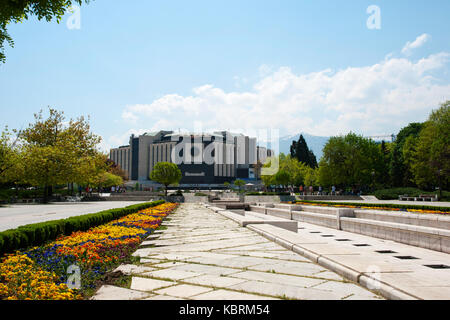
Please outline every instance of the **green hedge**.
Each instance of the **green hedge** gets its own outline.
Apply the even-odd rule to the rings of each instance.
[[[64,219],[27,225],[14,229],[0,232],[0,254],[9,253],[32,246],[38,246],[44,244],[49,241],[55,240],[59,235],[69,235],[76,231],[86,231],[91,228],[101,225],[125,216],[147,208],[156,206],[165,203],[164,199],[148,203],[144,203],[121,208],[107,210],[96,213],[72,217]]]
[[[439,195],[439,191],[426,191],[415,188],[407,187],[409,188],[395,188],[378,190],[373,192],[373,195],[377,197],[380,200],[398,200],[400,195],[407,195],[413,197],[427,194]],[[450,200],[450,192],[446,191],[442,191],[442,201],[446,201]]]
[[[406,209],[425,210],[433,210],[445,212],[450,212],[450,207],[429,206],[427,205],[413,205],[391,204],[385,204],[363,203],[341,202],[332,202],[318,201],[304,200],[300,200],[296,202],[299,202],[315,204],[324,204],[334,206],[339,205],[360,207],[365,206],[369,207],[388,208],[401,209],[408,210]]]

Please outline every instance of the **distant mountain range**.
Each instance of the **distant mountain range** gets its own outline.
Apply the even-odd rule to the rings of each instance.
[[[326,137],[316,136],[305,133],[301,133],[303,136],[308,146],[308,148],[312,150],[316,157],[318,162],[322,156],[322,152],[323,148],[329,139],[331,137]],[[279,147],[281,152],[285,154],[290,154],[290,147],[293,141],[298,141],[300,134],[295,135],[287,136],[280,138],[280,142]]]

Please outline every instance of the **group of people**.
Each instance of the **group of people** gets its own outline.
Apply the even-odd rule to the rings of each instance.
[[[111,193],[124,193],[126,192],[126,188],[122,186],[114,186],[112,187],[111,188]]]
[[[94,192],[105,193],[103,192],[120,193],[124,193],[126,192],[126,188],[122,186],[114,186],[110,188],[101,188],[93,189],[92,187],[88,186],[84,188],[80,186],[79,185],[78,190],[79,194],[81,195],[83,191],[86,194],[90,195]]]
[[[309,187],[301,185],[299,188],[300,195],[314,195],[314,188],[313,186],[309,186]],[[324,193],[322,186],[319,186],[316,195],[323,195],[327,193]],[[332,186],[330,195],[337,195],[339,192],[336,191],[336,187],[334,186]]]

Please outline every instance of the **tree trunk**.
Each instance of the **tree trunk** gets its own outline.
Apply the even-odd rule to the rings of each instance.
[[[168,189],[168,185],[165,185],[165,197],[167,197],[168,192],[167,187]]]

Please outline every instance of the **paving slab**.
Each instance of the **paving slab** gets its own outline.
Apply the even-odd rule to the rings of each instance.
[[[180,285],[174,286],[164,289],[158,290],[155,292],[158,294],[167,294],[167,295],[186,299],[191,297],[194,296],[208,292],[213,291],[213,290],[214,289],[205,287],[184,284]]]
[[[252,294],[233,291],[223,290],[217,290],[202,294],[192,297],[192,299],[197,300],[277,300],[276,298]]]
[[[236,273],[230,276],[236,278],[240,278],[248,280],[252,280],[271,283],[288,285],[297,286],[305,288],[314,286],[319,284],[323,282],[323,280],[306,277],[294,276],[287,275],[274,273],[253,271],[243,271],[245,272]]]
[[[246,279],[232,278],[233,277],[212,275],[208,274],[209,275],[204,275],[197,277],[186,279],[183,281],[188,283],[202,285],[211,287],[224,288],[232,286],[247,281]]]
[[[172,286],[176,284],[175,282],[158,280],[146,278],[138,277],[132,277],[132,282],[130,287],[132,290],[145,291],[149,292],[160,288]]]
[[[274,261],[266,264],[256,265],[258,266],[253,266],[248,269],[254,270],[279,273],[284,274],[304,276],[313,276],[313,275],[326,270],[325,268],[315,264],[299,262],[300,263],[278,262]]]
[[[329,282],[342,283],[341,276],[274,242],[267,239],[253,230],[243,227],[227,218],[208,209],[199,204],[186,203],[181,205],[175,213],[170,216],[171,220],[167,229],[155,232],[155,237],[146,240],[143,247],[139,248],[133,255],[140,258],[141,264],[135,268],[140,271],[139,267],[146,267],[154,269],[133,277],[130,288],[131,292],[143,292],[148,295],[144,299],[155,300],[177,299],[214,300],[264,300],[285,298],[286,299],[309,299],[313,300],[355,298],[370,298],[375,295],[354,283],[349,283],[343,287],[328,287],[323,290],[313,287]],[[296,233],[268,225],[260,225],[288,232],[290,237]],[[312,234],[313,243],[323,243],[327,240],[316,240]],[[122,269],[135,270],[130,266],[121,266]],[[119,292],[115,299],[122,299]]]
[[[168,268],[170,269],[164,269],[156,271],[149,272],[142,274],[148,277],[152,277],[157,278],[175,280],[182,280],[188,278],[196,277],[197,276],[202,275],[202,273],[189,271],[172,269]]]
[[[107,285],[104,285],[97,291],[95,296],[92,297],[92,300],[118,300],[116,299],[125,300],[138,300],[146,298],[151,296],[151,294],[119,287]]]
[[[174,297],[166,295],[155,295],[148,298],[144,299],[141,300],[162,300],[166,301],[171,300],[186,300],[181,298],[175,297]]]
[[[343,292],[337,291],[328,291],[311,288],[304,288],[297,286],[283,284],[269,283],[258,281],[247,281],[230,287],[230,289],[241,290],[246,292],[273,296],[286,299],[307,300],[340,300],[346,296]]]

